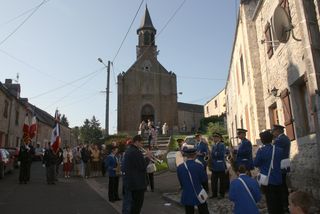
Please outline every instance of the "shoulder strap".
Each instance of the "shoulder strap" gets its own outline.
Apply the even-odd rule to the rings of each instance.
[[[184,162],[184,165],[188,172],[191,182],[192,186],[196,196],[198,195],[196,191],[194,186],[192,177],[188,168],[186,162]]]
[[[251,192],[246,184],[242,178],[238,177],[238,178],[242,183],[250,196],[255,205],[256,205],[257,207],[256,202],[251,193]]]
[[[273,148],[272,153],[272,157],[269,168],[268,175],[268,180],[271,172],[271,169],[273,169],[273,164],[275,151],[275,147],[276,146],[272,145]]]

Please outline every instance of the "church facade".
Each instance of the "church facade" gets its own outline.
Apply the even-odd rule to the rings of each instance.
[[[155,44],[155,40],[156,30],[152,23],[148,9],[146,8],[144,16],[142,19],[140,27],[137,31],[138,37],[138,44],[136,48],[137,54],[136,62],[125,72],[118,75],[118,132],[122,132],[133,133],[137,131],[140,123],[144,120],[145,121],[150,120],[156,123],[167,123],[170,129],[178,129],[178,115],[177,92],[177,82],[176,75],[172,72],[167,71],[160,63],[157,59],[157,47]]]

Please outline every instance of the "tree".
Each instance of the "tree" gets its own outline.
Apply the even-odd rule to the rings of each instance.
[[[93,116],[91,120],[87,119],[84,121],[84,125],[80,127],[80,139],[85,143],[93,144],[100,143],[101,141],[102,135],[103,137],[102,132],[99,121]]]
[[[60,121],[61,124],[67,126],[68,128],[69,124],[68,120],[65,115],[65,114],[63,114]]]
[[[79,143],[80,135],[80,128],[77,126],[75,126],[75,127],[71,129],[72,135],[73,135],[75,140],[76,140],[77,144]]]

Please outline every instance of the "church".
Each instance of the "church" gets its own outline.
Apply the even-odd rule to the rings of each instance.
[[[141,122],[150,120],[157,124],[167,123],[169,127],[170,133],[187,132],[196,131],[199,127],[200,121],[204,114],[202,105],[197,105],[177,102],[177,75],[171,71],[166,70],[157,59],[158,51],[155,43],[155,39],[157,31],[153,25],[147,6],[140,26],[137,30],[138,40],[138,44],[136,47],[136,52],[137,58],[133,65],[125,72],[118,75],[118,133],[136,133]]]

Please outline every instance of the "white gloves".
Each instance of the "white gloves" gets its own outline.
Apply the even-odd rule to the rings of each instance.
[[[19,161],[17,163],[19,167],[21,164],[21,162]]]

